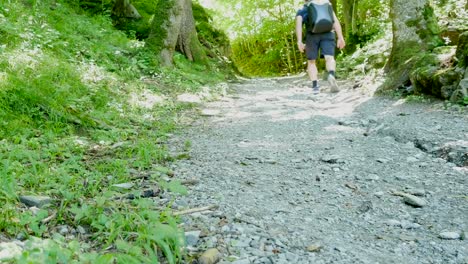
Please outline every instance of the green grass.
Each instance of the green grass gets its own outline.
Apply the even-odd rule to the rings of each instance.
[[[164,259],[170,263],[183,262],[183,231],[177,227],[178,219],[171,216],[169,205],[160,205],[149,199],[117,199],[130,194],[138,195],[140,190],[136,176],[150,175],[144,183],[159,188],[174,198],[187,192],[177,181],[166,183],[161,177],[170,174],[169,164],[177,158],[170,155],[166,144],[168,135],[179,129],[178,116],[190,106],[175,103],[171,100],[179,93],[200,91],[203,86],[213,85],[222,80],[225,73],[220,65],[213,63],[208,72],[206,66],[190,64],[183,56],[176,56],[176,69],[159,69],[155,56],[147,51],[142,43],[128,38],[125,34],[114,29],[109,18],[105,16],[90,16],[63,1],[21,1],[0,0],[0,103],[0,202],[2,206],[0,217],[0,233],[7,238],[23,237],[27,240],[25,252],[10,262],[17,263],[156,263]],[[166,101],[151,108],[138,107],[129,103],[130,96],[144,90],[166,97]],[[17,198],[21,195],[40,195],[52,197],[53,202],[49,207],[34,211],[21,204]],[[56,231],[64,225],[73,230],[86,229],[86,235],[61,235]],[[137,186],[130,190],[118,190],[111,185],[132,182]],[[183,147],[185,152],[191,145],[188,141]]]

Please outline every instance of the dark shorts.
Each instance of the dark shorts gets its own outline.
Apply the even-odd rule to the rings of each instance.
[[[319,50],[320,49],[322,55],[327,55],[334,56],[335,52],[336,45],[335,38],[335,33],[333,32],[322,33],[318,34],[314,34],[307,32],[306,39],[306,54],[308,60],[315,60],[318,58]]]

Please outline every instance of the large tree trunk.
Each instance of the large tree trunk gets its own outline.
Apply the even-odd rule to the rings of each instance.
[[[385,69],[388,74],[387,82],[381,89],[391,89],[396,88],[401,85],[408,82],[410,72],[414,66],[421,54],[430,51],[435,47],[442,44],[439,34],[439,30],[436,17],[430,4],[430,0],[414,0],[410,1],[404,0],[391,0],[390,5],[393,33],[393,42],[392,51]]]
[[[156,9],[157,10],[152,23],[150,35],[146,41],[147,46],[153,50],[158,56],[160,61],[163,66],[173,66],[173,56],[176,49],[183,53],[190,60],[204,62],[206,56],[200,43],[197,36],[193,14],[191,0],[160,0]]]
[[[117,18],[122,18],[139,19],[142,17],[141,16],[137,10],[130,2],[130,0],[116,0],[112,10],[112,15],[116,17]]]
[[[183,16],[182,18],[180,32],[178,37],[177,50],[184,54],[191,61],[203,61],[206,59],[206,55],[198,38],[196,30],[194,16],[193,17],[192,0],[181,0],[183,7]]]
[[[358,0],[343,0],[342,2],[343,6],[344,28],[344,32],[345,38],[347,42],[347,50],[349,51],[353,51],[354,49],[354,44],[356,43],[355,38],[356,23],[355,22],[355,15],[357,7],[357,4]]]

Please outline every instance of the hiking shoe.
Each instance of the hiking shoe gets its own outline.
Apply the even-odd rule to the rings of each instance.
[[[336,80],[336,78],[331,74],[329,74],[328,77],[328,81],[330,85],[330,90],[332,93],[336,93],[340,91],[339,90]]]
[[[317,85],[317,87],[314,87],[312,88],[313,94],[319,94],[320,93],[320,89]]]

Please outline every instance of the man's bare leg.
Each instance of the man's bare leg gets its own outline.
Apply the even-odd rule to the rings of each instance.
[[[309,77],[312,82],[312,86],[314,94],[319,92],[318,79],[318,71],[315,60],[308,60],[307,72],[308,72]]]
[[[334,56],[326,55],[325,54],[326,66],[327,70],[329,74],[327,79],[330,85],[330,91],[334,93],[339,91],[335,76],[336,62],[334,58]]]

